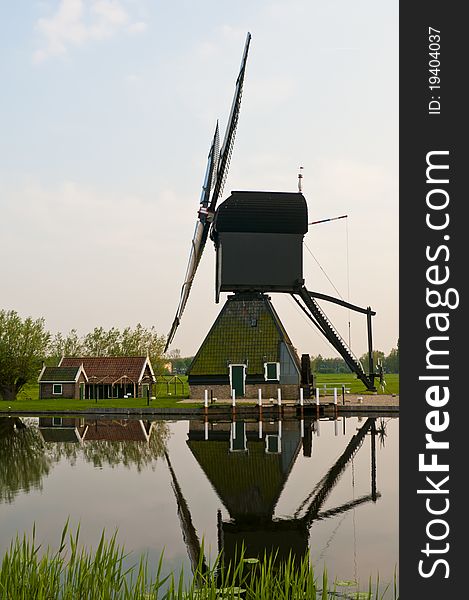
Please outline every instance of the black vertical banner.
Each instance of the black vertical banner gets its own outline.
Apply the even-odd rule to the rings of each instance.
[[[464,544],[467,525],[464,515],[467,496],[465,483],[467,447],[464,442],[469,433],[463,432],[467,409],[469,372],[467,345],[468,324],[466,282],[469,272],[468,250],[469,236],[467,209],[469,199],[463,183],[469,171],[466,165],[468,128],[466,91],[468,65],[466,21],[463,17],[464,3],[430,1],[400,3],[400,249],[400,506],[400,597],[430,600],[466,597],[465,566],[467,553]]]

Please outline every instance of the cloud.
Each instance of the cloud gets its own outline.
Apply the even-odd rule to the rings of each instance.
[[[140,21],[133,23],[129,24],[128,28],[127,29],[129,33],[134,34],[142,33],[142,32],[146,31],[147,27],[146,23],[142,21]]]
[[[60,0],[56,10],[51,16],[38,19],[35,26],[42,39],[42,45],[33,53],[33,63],[40,63],[51,57],[65,56],[71,46],[82,46],[89,41],[100,41],[110,38],[119,33],[139,34],[145,31],[147,26],[143,21],[133,21],[127,11],[119,0]]]

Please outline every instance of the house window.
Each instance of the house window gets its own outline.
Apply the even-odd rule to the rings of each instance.
[[[53,384],[52,394],[55,395],[62,395],[62,384]]]
[[[269,453],[274,453],[276,454],[281,453],[281,441],[280,436],[276,435],[267,435],[265,440],[266,442],[266,452]]]
[[[230,446],[230,452],[247,452],[246,426],[244,421],[238,421],[232,423],[231,427]]]
[[[280,377],[280,363],[276,362],[265,362],[264,365],[264,377],[266,381],[279,381]]]
[[[60,417],[53,417],[52,422],[54,427],[55,426],[62,426],[62,418]]]

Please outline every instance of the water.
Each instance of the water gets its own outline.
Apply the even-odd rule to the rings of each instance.
[[[393,580],[398,561],[398,417],[369,418],[365,416],[338,419],[266,421],[222,421],[206,423],[202,420],[161,421],[30,418],[26,419],[0,418],[0,556],[17,534],[30,534],[35,523],[38,542],[56,549],[64,523],[69,517],[72,530],[80,523],[80,539],[87,546],[96,546],[104,528],[109,535],[118,530],[118,540],[134,558],[145,552],[154,565],[164,549],[166,568],[190,572],[191,560],[196,560],[203,539],[206,558],[213,558],[222,548],[229,556],[243,540],[249,556],[256,556],[273,547],[284,557],[291,551],[299,556],[308,549],[319,574],[326,565],[330,579],[360,581],[360,589],[367,589],[369,577],[379,577],[383,587]]]

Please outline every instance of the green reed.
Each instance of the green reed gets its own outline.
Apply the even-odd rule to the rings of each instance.
[[[198,565],[188,579],[182,567],[178,573],[164,573],[163,553],[155,570],[150,576],[147,557],[142,555],[135,564],[127,567],[129,556],[117,542],[116,533],[106,540],[104,531],[95,550],[85,548],[79,544],[79,526],[73,535],[67,522],[63,529],[58,550],[45,549],[36,543],[35,527],[31,537],[16,538],[11,543],[2,560],[0,567],[0,600],[255,600],[330,600],[334,599],[355,600],[384,600],[386,593],[378,593],[379,578],[374,585],[370,579],[366,591],[347,591],[348,582],[329,582],[326,569],[319,579],[315,576],[308,555],[298,562],[292,555],[286,561],[278,561],[276,555],[267,555],[260,559],[246,557],[242,549],[232,562],[225,563],[221,553],[208,568],[203,557],[203,546]],[[392,593],[393,600],[398,600],[397,577],[395,572]]]

